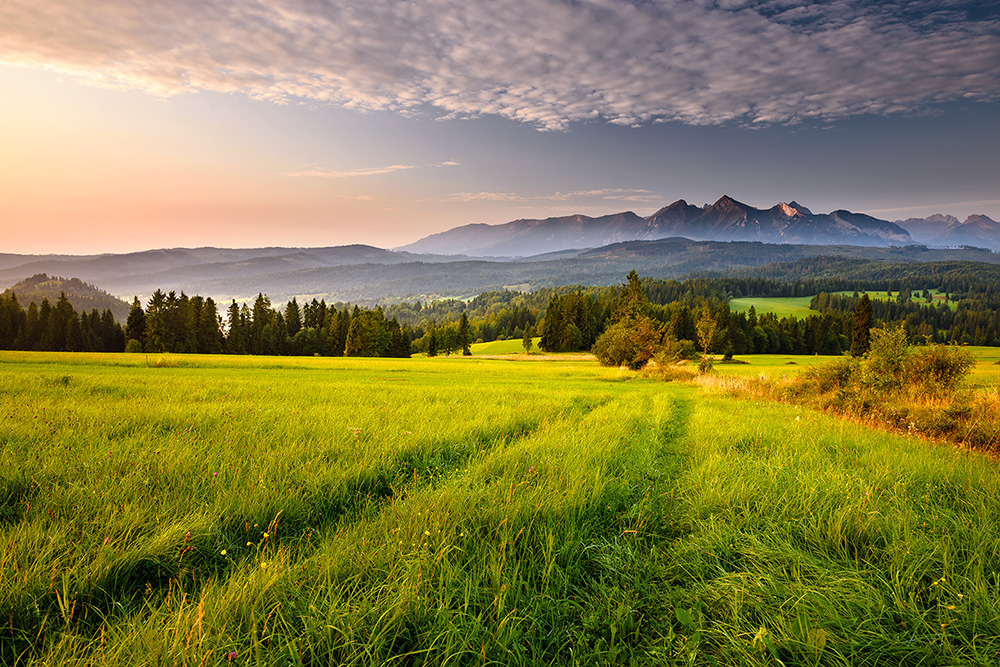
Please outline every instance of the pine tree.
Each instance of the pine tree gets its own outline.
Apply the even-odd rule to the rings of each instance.
[[[40,349],[39,346],[42,333],[42,327],[40,320],[39,308],[33,300],[29,305],[26,317],[24,338],[19,349],[30,350],[35,350]]]
[[[19,321],[19,315],[23,316],[23,312],[19,304],[15,295],[11,293],[0,294],[0,349],[8,350],[13,349],[15,340],[18,336],[20,332]]]
[[[288,336],[293,337],[302,329],[302,322],[301,311],[294,296],[286,305],[284,317],[287,330]]]
[[[47,298],[43,297],[42,301],[39,308],[38,321],[38,334],[37,343],[33,349],[42,351],[46,351],[55,349],[53,343],[51,321],[53,318],[53,310]]]
[[[462,353],[464,356],[468,356],[472,355],[470,347],[471,343],[469,321],[467,313],[463,311],[460,320],[458,330],[457,345],[462,349]]]
[[[211,297],[204,299],[198,314],[197,337],[198,353],[218,354],[222,352],[223,341],[220,326],[220,320],[215,302]]]
[[[228,329],[225,341],[225,351],[229,354],[245,354],[248,352],[247,345],[247,336],[246,323],[239,305],[234,299],[228,309]]]
[[[872,326],[873,315],[871,300],[866,292],[859,300],[854,313],[854,324],[852,333],[851,354],[854,357],[860,357],[865,355],[870,349],[870,330]]]
[[[159,352],[164,350],[164,341],[166,325],[165,317],[167,298],[160,289],[157,289],[151,297],[147,305],[145,320],[145,334],[144,347],[147,352]]]
[[[260,292],[254,303],[249,331],[248,350],[250,354],[260,355],[269,353],[269,348],[273,346],[273,337],[269,335],[271,333],[268,326],[271,322],[271,304],[269,298]]]
[[[437,356],[438,348],[437,328],[434,322],[431,322],[428,327],[426,335],[427,337],[427,356],[432,357]]]
[[[71,320],[77,319],[77,315],[64,292],[61,292],[48,323],[50,350],[59,351],[68,350],[67,343],[67,333],[69,333]],[[81,342],[78,337],[71,342],[76,345]],[[79,325],[77,320],[77,332]]]
[[[627,277],[627,283],[622,286],[616,306],[613,323],[626,319],[638,319],[649,314],[649,301],[636,271],[632,268]]]
[[[145,313],[139,300],[138,296],[135,296],[126,321],[125,332],[125,336],[127,340],[136,340],[141,344],[145,339],[146,320]]]

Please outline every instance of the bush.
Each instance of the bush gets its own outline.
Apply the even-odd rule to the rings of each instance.
[[[965,377],[974,365],[973,355],[964,347],[933,344],[915,349],[907,358],[905,364],[905,373],[908,383],[932,392],[953,390],[961,379]]]
[[[831,362],[806,369],[801,376],[800,384],[807,386],[816,393],[824,394],[832,391],[846,389],[856,380],[860,366],[859,360],[852,357],[842,357]]]
[[[694,341],[683,339],[679,340],[669,336],[664,336],[657,358],[661,363],[674,363],[684,360],[693,360],[699,357]]]
[[[142,353],[143,351],[142,344],[138,340],[134,339],[130,339],[127,343],[124,351],[127,353]]]
[[[974,365],[974,357],[965,347],[934,345],[915,347],[908,344],[901,328],[872,330],[871,349],[865,356],[858,358],[849,356],[805,370],[788,386],[787,398],[858,417],[872,418],[894,429],[937,437],[946,437],[972,447],[995,451],[1000,441],[1000,420],[995,417],[1000,411],[987,407],[988,401],[982,396],[959,390],[960,383]]]
[[[870,348],[864,359],[862,368],[861,381],[864,385],[882,390],[901,387],[905,379],[905,362],[911,347],[907,340],[905,331],[902,326],[891,328],[871,329]]]

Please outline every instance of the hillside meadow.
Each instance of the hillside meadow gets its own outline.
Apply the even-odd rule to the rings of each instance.
[[[375,359],[35,353],[0,353],[4,381],[0,389],[0,663],[11,665],[607,665],[896,665],[995,664],[1000,658],[1000,489],[995,460],[944,445],[877,431],[792,405],[723,396],[689,383],[657,381],[574,357],[537,360],[458,358]],[[775,357],[716,367],[719,373],[792,373],[821,359]],[[995,362],[982,360],[973,381],[990,384]]]

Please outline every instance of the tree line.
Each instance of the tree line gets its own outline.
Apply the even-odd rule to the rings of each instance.
[[[553,352],[591,350],[602,334],[621,320],[622,298],[640,303],[651,327],[687,350],[727,354],[777,353],[794,354],[839,354],[852,348],[855,311],[864,290],[894,290],[893,300],[871,300],[873,324],[901,325],[911,341],[952,342],[1000,346],[1000,266],[963,262],[903,265],[839,258],[812,258],[766,268],[766,275],[680,279],[641,279],[633,272],[625,284],[608,287],[561,286],[524,293],[505,290],[486,292],[468,300],[452,299],[382,305],[369,308],[314,299],[300,304],[295,297],[278,309],[264,293],[251,302],[233,302],[223,310],[211,298],[157,290],[144,306],[136,297],[123,327],[108,310],[77,313],[64,294],[53,305],[47,300],[24,307],[10,291],[0,296],[0,349],[206,353],[343,356],[407,356],[415,352],[435,354],[468,353],[473,342],[540,336],[540,349]],[[810,306],[816,313],[803,318],[730,311],[731,298],[796,296],[815,295]],[[929,300],[929,289],[945,292],[948,303]],[[710,340],[698,334],[699,328],[713,333]],[[853,297],[836,293],[855,290]]]
[[[855,319],[860,300],[867,300],[872,325],[900,326],[910,342],[954,343],[993,346],[1000,345],[1000,266],[965,262],[944,262],[887,269],[885,263],[837,258],[813,258],[767,269],[773,277],[702,277],[684,280],[640,279],[632,272],[627,283],[617,287],[580,289],[570,297],[552,296],[538,328],[542,336],[540,347],[548,351],[590,350],[599,337],[624,318],[616,314],[622,299],[642,305],[644,319],[638,318],[642,326],[616,330],[615,336],[656,337],[675,342],[682,349],[727,355],[763,353],[836,355],[851,350],[860,334]],[[732,312],[728,304],[731,298],[810,296],[813,313],[805,318],[779,317],[773,313]],[[868,300],[865,290],[894,292],[892,300]],[[803,267],[820,272],[818,277],[800,277]],[[699,322],[703,330],[713,332],[710,338],[698,335]],[[931,290],[945,293],[943,301],[934,299]],[[855,290],[851,296],[834,293]]]
[[[406,325],[401,326],[395,317],[387,318],[381,308],[367,309],[342,305],[339,309],[314,299],[300,306],[295,297],[286,303],[283,309],[275,308],[267,295],[259,294],[251,305],[233,300],[227,309],[224,321],[213,299],[156,290],[144,309],[138,298],[134,299],[125,325],[126,347],[132,351],[188,353],[214,353],[268,355],[349,356],[409,357],[412,334]]]
[[[33,301],[24,309],[14,293],[6,292],[0,294],[0,349],[12,350],[66,351],[120,352],[124,350],[126,343],[123,330],[110,309],[77,312],[63,292],[53,306],[46,297],[42,299],[40,305]]]

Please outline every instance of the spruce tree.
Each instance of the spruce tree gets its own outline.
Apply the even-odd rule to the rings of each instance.
[[[141,344],[145,338],[146,318],[143,309],[138,297],[135,296],[126,321],[125,334],[127,340],[136,340]]]
[[[289,338],[295,336],[302,327],[302,319],[300,309],[294,296],[286,305],[284,317]]]
[[[435,323],[431,322],[427,330],[427,356],[432,357],[437,356],[438,347],[437,332],[437,328]]]
[[[457,343],[462,350],[462,354],[465,356],[471,356],[471,351],[470,347],[471,343],[469,319],[467,313],[463,311],[459,324]]]
[[[870,349],[870,332],[873,317],[871,300],[866,292],[859,300],[854,313],[854,325],[852,334],[851,353],[852,357],[860,357],[865,355]]]

